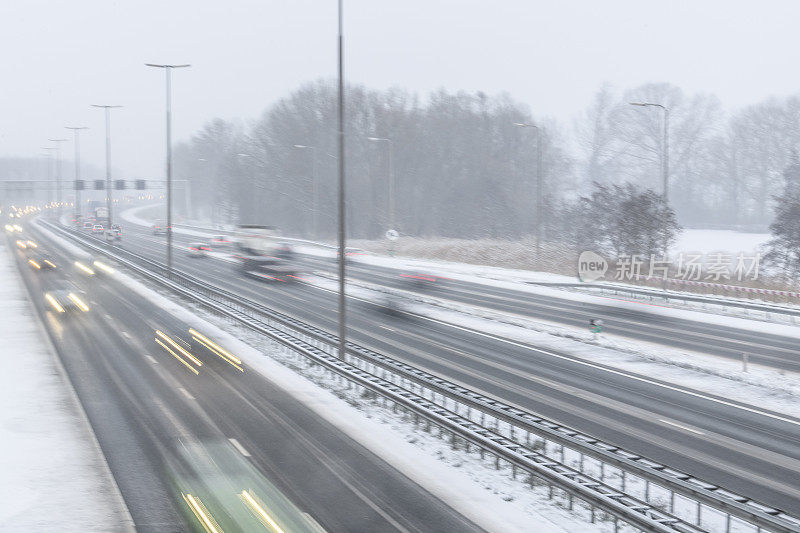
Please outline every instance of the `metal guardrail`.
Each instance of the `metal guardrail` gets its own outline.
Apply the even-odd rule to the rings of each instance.
[[[402,388],[405,379],[412,384],[420,388],[422,398],[441,409],[447,409],[447,399],[453,402],[455,413],[466,408],[469,422],[474,424],[468,410],[474,409],[481,413],[481,422],[477,427],[496,435],[501,433],[500,422],[507,424],[508,437],[498,435],[507,442],[530,451],[530,436],[543,439],[546,456],[548,442],[560,446],[561,466],[569,469],[564,460],[565,449],[576,450],[580,455],[578,474],[598,482],[597,476],[586,475],[584,455],[600,463],[600,485],[604,485],[604,465],[616,468],[621,472],[621,493],[625,494],[626,474],[644,481],[645,505],[652,508],[647,501],[651,483],[670,492],[670,513],[674,511],[674,499],[676,494],[697,503],[698,527],[703,504],[727,515],[726,531],[730,529],[732,517],[766,530],[779,532],[800,531],[800,521],[781,512],[697,479],[687,474],[678,472],[564,426],[479,394],[376,352],[348,342],[349,364],[376,378],[380,368],[385,382],[388,371],[391,384],[399,380]],[[226,306],[225,314],[230,314],[233,307],[238,319],[251,326],[253,321],[262,322],[246,312],[254,312],[284,328],[288,327],[306,338],[300,340],[337,361],[335,349],[337,343],[334,335],[225,290],[212,287],[206,282],[178,272],[176,281],[192,286],[191,291],[179,290],[184,295],[202,302],[196,291],[205,292],[215,299],[214,306]],[[154,273],[136,263],[144,263],[162,279],[166,271],[165,266],[122,249],[109,250],[107,246],[94,244],[57,226],[47,225],[79,242],[113,258],[152,278]],[[495,429],[489,428],[485,415],[495,420]],[[120,252],[131,257],[132,261],[118,257]],[[286,332],[270,334],[279,338]],[[181,286],[170,280],[173,289]],[[694,525],[683,523],[685,527],[696,529]],[[437,403],[437,393],[444,405]],[[265,327],[276,328],[267,322]],[[503,456],[494,449],[497,457]],[[612,514],[626,521],[624,517]]]
[[[614,292],[615,294],[626,293],[662,299],[670,299],[696,302],[727,307],[733,307],[770,313],[789,315],[793,317],[800,317],[800,309],[778,305],[774,305],[736,300],[728,298],[697,295],[681,292],[673,292],[655,289],[641,288],[610,284],[563,282],[528,282],[529,284],[547,287],[561,287],[579,289],[594,289]]]

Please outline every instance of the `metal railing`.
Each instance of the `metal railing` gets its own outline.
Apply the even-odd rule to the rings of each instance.
[[[505,452],[514,452],[509,456],[497,449],[498,442],[487,448],[452,428],[448,430],[502,459],[533,474],[538,471],[515,461],[513,453],[538,450],[551,463],[565,469],[574,478],[586,479],[606,491],[615,476],[618,484],[613,490],[629,498],[637,490],[640,494],[635,500],[640,512],[659,512],[657,523],[669,525],[671,530],[701,530],[704,513],[710,509],[723,514],[723,531],[729,531],[735,519],[759,529],[779,532],[800,531],[800,521],[786,514],[654,462],[554,422],[488,397],[356,344],[349,342],[346,363],[336,357],[337,338],[333,334],[203,281],[180,272],[174,272],[173,280],[165,280],[165,266],[125,250],[114,248],[45,222],[49,227],[96,251],[109,256],[166,287],[227,315],[234,314],[237,320],[285,344],[289,342],[294,347],[300,342],[303,349],[336,363],[381,380],[409,394],[468,422],[472,432],[476,427],[500,438]],[[676,498],[691,501],[696,508],[694,524],[676,518]],[[668,502],[656,502],[657,493],[668,493]],[[629,519],[609,510],[612,515],[629,523]],[[596,501],[597,508],[606,509]]]

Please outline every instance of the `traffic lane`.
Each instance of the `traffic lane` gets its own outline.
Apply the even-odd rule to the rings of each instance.
[[[221,433],[227,436],[234,435],[256,459],[259,469],[297,501],[304,502],[304,506],[323,526],[332,531],[382,531],[387,530],[414,531],[478,531],[476,527],[436,498],[324,420],[256,372],[248,371],[241,373],[218,357],[206,353],[202,358],[204,366],[199,376],[180,370],[176,377],[205,413],[220,427]],[[171,332],[188,332],[188,327],[160,309],[150,309],[142,317],[152,328],[154,323],[168,325]],[[129,303],[125,314],[130,315],[143,312]]]
[[[332,296],[325,301],[327,295],[324,291],[316,295],[320,297],[315,300],[312,290],[305,297],[297,298],[300,291],[293,289],[286,289],[279,285],[275,286],[266,285],[260,282],[246,278],[241,280],[228,281],[229,289],[240,289],[245,288],[248,296],[258,299],[269,298],[268,305],[280,305],[287,311],[295,315],[306,312],[303,316],[307,319],[312,318],[318,322],[328,320],[324,327],[331,329],[334,325],[331,319],[334,315],[336,303]],[[286,297],[303,302],[315,304],[314,309],[329,311],[326,313],[308,313],[305,309],[286,301]],[[467,340],[460,338],[465,332],[459,330],[453,338],[437,341],[443,344],[465,342],[473,346],[476,342],[468,336]],[[628,395],[629,393],[623,377],[623,382],[614,384],[613,390],[619,390],[621,395]],[[496,345],[486,348],[484,355],[491,358],[494,354],[503,353]],[[737,410],[732,414],[726,413],[726,421],[735,420],[737,415],[743,411]],[[195,264],[198,271],[194,274],[202,274],[202,266],[205,265],[201,262]],[[589,380],[590,384],[597,383],[597,379],[593,377]],[[363,319],[370,319],[376,315],[370,314]],[[766,431],[771,431],[776,428],[760,428]],[[715,412],[721,405],[712,406]],[[512,357],[512,363],[520,359],[516,357]],[[601,375],[617,377],[612,374],[605,373]],[[640,383],[633,381],[635,385],[642,386]],[[525,352],[532,347],[524,347]],[[672,405],[667,401],[664,405]],[[764,421],[771,422],[770,418]]]
[[[405,290],[461,303],[587,329],[590,318],[603,318],[607,330],[624,337],[737,359],[741,359],[742,352],[749,352],[752,361],[784,369],[800,370],[800,355],[796,339],[650,314],[604,305],[570,301],[567,296],[563,299],[456,280],[441,281],[424,289],[416,287],[400,276],[399,271],[363,264],[350,264],[348,270],[349,276],[388,287]],[[302,261],[307,265],[332,272],[334,267],[331,261],[306,258]]]
[[[286,289],[278,285],[268,285],[266,286],[260,283],[254,282],[251,280],[243,280],[248,286],[257,285],[251,289],[263,296],[265,294],[271,294],[274,299],[273,303],[283,300],[285,304],[286,298],[280,297],[274,297],[277,295],[286,293]],[[595,432],[590,433],[597,435],[601,438],[605,438],[604,435],[609,436],[608,441],[616,443],[634,451],[641,450],[641,447],[637,448],[621,442],[618,437],[614,439],[614,435],[608,435],[608,428],[604,428],[605,431],[601,433]],[[679,434],[673,438],[671,442],[682,442],[685,438],[685,432],[681,432],[676,427],[675,433]],[[327,304],[323,303],[314,307],[318,309],[326,309],[331,312],[333,308],[331,305],[332,301]],[[680,464],[673,461],[665,463],[678,468],[683,468]],[[442,369],[445,373],[443,375],[452,374],[452,369]],[[198,270],[202,270],[203,262],[198,262],[197,265]],[[576,427],[584,427],[573,423],[563,422]],[[319,316],[318,314],[317,319],[323,319],[330,318],[327,316]],[[754,494],[753,490],[743,491],[746,494]],[[697,470],[691,470],[684,467],[683,469],[688,471],[697,472]],[[331,320],[328,325],[329,327],[334,325]],[[398,339],[398,342],[404,342],[405,339]],[[659,427],[658,430],[664,431],[665,428]],[[652,454],[641,452],[646,455],[652,456]],[[502,398],[503,394],[495,394]],[[563,421],[563,418],[555,418],[555,419]],[[645,447],[645,449],[653,447],[652,445]],[[332,313],[323,313],[326,315],[332,315]],[[391,350],[383,350],[391,353]],[[693,424],[690,420],[687,424]],[[363,340],[368,341],[368,337]],[[430,344],[427,340],[425,344]],[[542,413],[541,409],[537,410]],[[374,324],[372,329],[374,332]],[[531,386],[527,385],[526,388]],[[545,411],[544,415],[547,416]],[[752,489],[751,485],[750,489]]]
[[[262,470],[281,473],[285,489],[293,488],[294,494],[304,494],[304,500],[313,502],[312,514],[333,531],[381,530],[424,531],[433,525],[439,531],[472,531],[476,528],[437,499],[349,439],[337,436],[337,430],[306,409],[304,414],[298,413],[299,403],[294,402],[294,410],[283,415],[284,433],[269,420],[258,417],[259,411],[243,412],[241,402],[229,399],[234,397],[231,391],[249,391],[250,395],[266,394],[270,402],[261,401],[262,408],[280,401],[282,406],[287,407],[288,398],[280,398],[283,393],[252,372],[241,375],[221,361],[212,359],[206,363],[211,367],[222,365],[221,371],[234,372],[233,382],[227,382],[231,375],[215,374],[216,384],[204,386],[204,379],[197,379],[174,363],[175,376],[193,399],[203,403],[206,413],[216,408],[215,421],[230,424],[233,413],[238,421],[236,436],[242,442],[253,442],[250,448],[259,454]],[[104,310],[115,307],[120,308],[109,312],[125,318],[125,338],[152,337],[155,322],[172,331],[189,330],[183,325],[176,325],[174,319],[159,310],[141,308],[131,302],[134,298],[125,289],[110,289],[118,294],[109,302],[99,296],[100,289],[93,290],[93,296]],[[304,423],[305,442],[314,442],[311,437],[317,440],[317,450],[330,448],[328,441],[335,440],[336,448],[324,455],[325,461],[321,462],[319,454],[301,453],[302,447],[285,430],[287,420]],[[259,446],[266,441],[274,442],[280,440],[280,446],[271,447],[268,453],[260,453]],[[347,468],[347,478],[328,467],[335,462],[331,458],[338,458],[338,469]],[[221,381],[226,383],[227,393],[215,394],[221,387]],[[352,505],[348,505],[344,494],[354,494]],[[206,440],[222,434],[203,434],[200,440]],[[144,359],[139,353],[123,360]],[[140,318],[138,331],[132,317]],[[161,360],[162,368],[171,362]],[[178,393],[173,385],[173,396]],[[326,477],[326,467],[331,474]]]
[[[226,288],[240,291],[244,288],[247,296],[263,301],[267,297],[267,305],[278,306],[283,310],[301,318],[317,323],[324,322],[323,327],[330,330],[334,329],[335,303],[332,297],[327,299],[324,292],[318,294],[319,298],[314,298],[313,291],[301,298],[297,298],[298,290],[290,290],[278,285],[272,286],[248,279],[229,281]],[[613,374],[603,373],[604,376],[612,376],[619,380],[608,389],[617,395],[611,399],[619,401],[626,400],[631,403],[628,397],[631,393],[626,382],[632,383],[638,387],[638,394],[647,394],[646,390],[649,386]],[[455,346],[462,342],[473,347],[477,341],[459,329],[452,335],[452,330],[448,327],[449,338],[436,340],[442,347]],[[508,345],[487,345],[480,355],[490,359],[494,358],[499,361],[509,359],[512,364],[525,359],[523,355],[512,357],[498,357]],[[750,426],[752,422],[750,415],[746,421],[738,418],[747,411],[735,410],[731,413],[723,413],[727,425],[733,421]],[[596,388],[599,382],[595,375],[587,379],[581,375],[581,383],[573,383],[569,385]],[[767,427],[759,427],[759,435],[750,436],[755,441],[764,439],[760,432],[779,432],[782,428]],[[309,304],[313,304],[313,308],[322,312],[308,311],[305,306],[298,306],[287,300],[286,297]],[[685,404],[678,413],[661,413],[667,416],[684,416],[695,411],[685,411]],[[713,417],[718,418],[716,413],[722,406],[717,403],[704,411],[710,412]],[[675,402],[658,397],[665,409]],[[367,323],[374,318],[374,314],[369,313],[362,317]],[[202,274],[202,263],[198,263],[198,271],[194,274]],[[522,352],[526,354],[531,347],[525,347]],[[767,418],[762,421],[768,424],[773,420]],[[737,427],[733,432],[739,434],[741,428]],[[397,338],[394,342],[401,342],[406,339]],[[792,435],[783,435],[791,439]],[[523,371],[526,369],[518,368],[516,370]],[[574,375],[576,370],[569,371]],[[420,342],[430,342],[426,339]],[[558,371],[564,370],[559,366]],[[607,383],[603,382],[604,389]],[[713,430],[721,430],[717,427]]]

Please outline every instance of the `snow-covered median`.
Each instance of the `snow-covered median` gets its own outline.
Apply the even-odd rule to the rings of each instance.
[[[83,411],[39,323],[13,261],[14,250],[7,248],[6,239],[1,239],[0,245],[0,386],[0,469],[2,480],[0,484],[0,530],[9,532],[90,531],[133,531],[133,525]]]

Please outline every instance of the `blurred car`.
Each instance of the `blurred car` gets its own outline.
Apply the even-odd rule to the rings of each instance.
[[[188,255],[191,257],[206,257],[208,252],[212,250],[210,248],[207,244],[199,242],[195,242],[193,243],[189,243],[188,248]]]
[[[117,224],[112,224],[110,228],[113,232],[114,231],[119,234],[123,234],[122,233],[123,228],[122,228],[121,224],[115,223]]]
[[[88,221],[85,221],[82,226],[84,230],[91,231],[94,225],[92,222]]]
[[[411,290],[425,290],[437,288],[442,285],[443,278],[438,277],[438,276],[418,271],[411,272],[400,274],[405,287]]]
[[[153,235],[167,234],[167,226],[166,221],[162,220],[156,220],[153,226]]]
[[[211,247],[225,247],[231,245],[231,241],[226,236],[222,235],[217,235],[212,238],[209,243]]]
[[[118,232],[112,229],[111,229],[104,231],[104,236],[106,241],[111,242],[118,240],[121,240],[121,233]]]
[[[295,254],[292,245],[286,242],[277,242],[273,254],[274,255],[282,259],[293,259]]]
[[[99,224],[96,224],[92,226],[91,230],[92,234],[101,234],[105,231],[103,226]]]
[[[29,258],[28,263],[32,270],[37,271],[47,271],[56,269],[56,265],[54,260],[48,256],[44,254],[38,254]]]
[[[88,312],[90,308],[87,304],[87,299],[85,293],[76,286],[70,282],[63,280],[53,285],[53,287],[45,293],[44,297],[47,304],[50,308],[59,313],[74,312]]]

